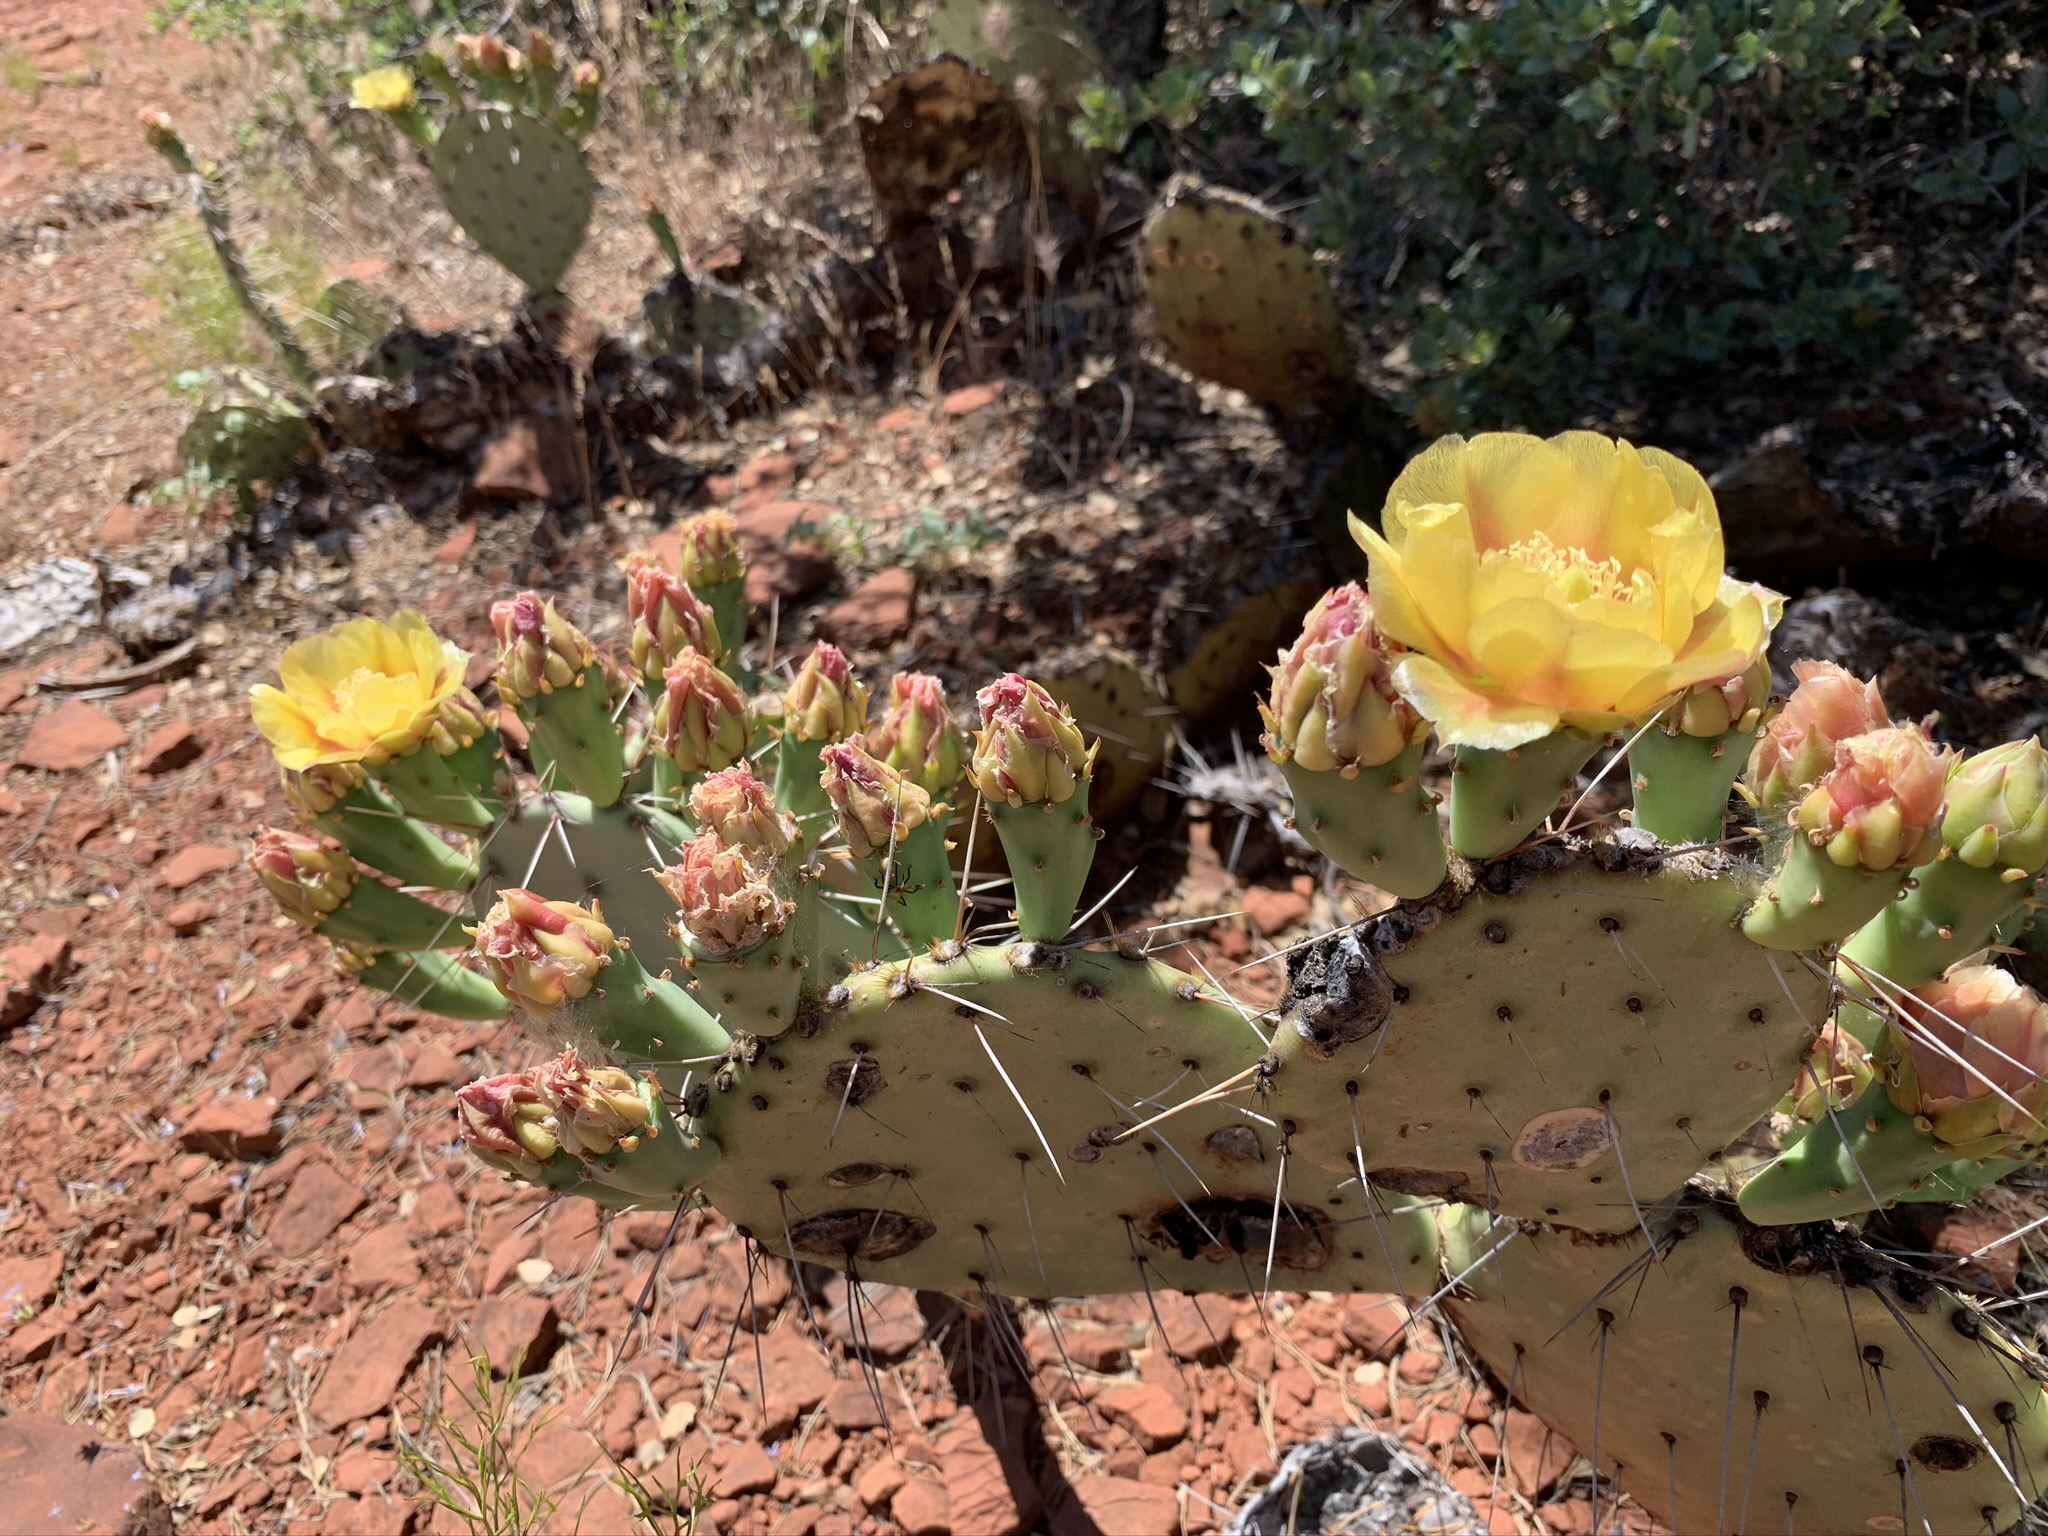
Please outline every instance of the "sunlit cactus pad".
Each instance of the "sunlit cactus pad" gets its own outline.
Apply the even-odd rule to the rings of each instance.
[[[1655,1221],[1656,1257],[1640,1234],[1598,1239],[1557,1228],[1498,1229],[1490,1240],[1483,1219],[1447,1215],[1447,1260],[1467,1277],[1445,1307],[1489,1371],[1596,1462],[1611,1504],[1614,1481],[1674,1531],[2004,1532],[2034,1496],[2048,1453],[2048,1417],[2034,1357],[1980,1308],[1832,1225],[1755,1228],[1725,1204],[1695,1199]]]

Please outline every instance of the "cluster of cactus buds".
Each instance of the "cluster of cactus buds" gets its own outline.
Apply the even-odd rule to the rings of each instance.
[[[1587,1316],[1617,1327],[1584,1258],[1637,1244],[1644,1262],[1699,1239],[1659,1316],[1714,1329],[1732,1294],[1764,1296],[1757,1256],[1796,1254],[1804,1221],[1858,1218],[1897,1200],[1964,1197],[2048,1147],[2048,1008],[1997,961],[2048,858],[2048,750],[2029,740],[1958,759],[1840,668],[1801,663],[1791,699],[1773,703],[1762,659],[1778,598],[1716,575],[1720,535],[1705,482],[1669,457],[1581,436],[1439,444],[1402,477],[1379,532],[1362,528],[1374,582],[1328,593],[1275,667],[1262,712],[1306,839],[1393,905],[1291,953],[1286,1000],[1253,1018],[1209,980],[1152,961],[1144,933],[1092,939],[1076,924],[1100,837],[1089,810],[1096,746],[1051,692],[1018,674],[983,686],[970,732],[935,677],[906,672],[871,695],[844,653],[820,642],[778,690],[747,667],[744,569],[730,519],[710,514],[682,528],[679,564],[628,563],[629,655],[611,656],[536,592],[497,605],[496,701],[526,727],[518,748],[460,683],[467,660],[408,615],[298,642],[256,707],[307,831],[262,833],[250,862],[293,920],[335,941],[342,966],[414,1007],[527,1021],[559,1056],[457,1095],[460,1134],[494,1168],[613,1209],[707,1201],[775,1250],[899,1283],[1045,1298],[1106,1288],[1438,1290],[1448,1269],[1475,1349],[1553,1422],[1581,1424]],[[1773,1425],[1829,1449],[1816,1474],[1769,1462],[1808,1528],[1866,1528],[1864,1500],[1961,1399],[1887,1382],[1905,1441],[1825,1433],[1827,1405],[1772,1377]],[[1652,1508],[1689,1498],[1721,1444],[1720,1412],[1655,1389],[1656,1360],[1624,1350],[1619,1392],[1672,1447],[1672,1481],[1597,1462]],[[1594,756],[1627,767],[1634,822],[1559,814]],[[2048,1405],[1969,1398],[2035,1455],[2048,1454]],[[1953,1497],[2010,1514],[2015,1495],[1995,1477],[1955,1474]],[[984,921],[970,889],[1004,867],[1009,921]],[[1730,1150],[1777,1138],[1763,1167]],[[1857,1276],[1854,1237],[1826,1251]]]

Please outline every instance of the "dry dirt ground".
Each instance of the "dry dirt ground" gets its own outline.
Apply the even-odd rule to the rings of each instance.
[[[1389,1297],[1273,1296],[1266,1305],[1169,1296],[1077,1302],[1023,1321],[1033,1379],[1004,1393],[985,1319],[901,1292],[871,1294],[865,1332],[882,1361],[880,1407],[853,1362],[845,1287],[814,1274],[807,1307],[780,1261],[751,1264],[746,1242],[719,1220],[693,1217],[657,1277],[664,1217],[597,1221],[481,1173],[455,1143],[447,1105],[454,1084],[531,1059],[519,1032],[418,1016],[349,986],[238,868],[242,836],[287,812],[240,701],[283,639],[348,611],[414,602],[471,643],[488,599],[528,575],[527,521],[488,518],[450,530],[391,521],[352,568],[307,560],[262,578],[236,621],[210,623],[194,666],[168,676],[90,681],[122,659],[92,638],[0,674],[0,1112],[16,1151],[0,1217],[0,1529],[80,1529],[78,1460],[19,1459],[37,1420],[69,1420],[94,1436],[98,1518],[118,1525],[122,1503],[190,1531],[452,1532],[395,1450],[432,1410],[474,1423],[458,1392],[473,1354],[523,1371],[521,1476],[560,1502],[547,1531],[627,1529],[613,1457],[657,1480],[693,1466],[712,1501],[699,1529],[735,1533],[1197,1532],[1217,1529],[1293,1443],[1350,1423],[1394,1431],[1444,1465],[1497,1532],[1587,1532],[1592,1514],[1569,1449],[1474,1382],[1430,1324],[1405,1331]],[[0,552],[122,550],[205,535],[127,497],[165,464],[178,417],[131,337],[148,320],[132,283],[137,261],[174,196],[132,133],[138,105],[192,109],[201,51],[145,32],[137,0],[0,0],[0,40],[37,80],[0,98]],[[745,509],[778,499],[869,512],[875,498],[1013,497],[1031,425],[994,390],[795,413],[757,432],[703,497]],[[1234,827],[1223,817],[1184,828],[1158,892],[1164,913],[1242,911],[1199,943],[1218,972],[1255,960],[1334,916],[1328,895],[1284,869],[1247,888],[1219,857]],[[554,559],[555,580],[591,592],[649,524],[629,507]],[[653,1279],[654,1326],[628,1342],[628,1307]],[[1121,493],[1080,488],[1073,499],[1112,517]],[[1271,967],[1238,975],[1247,996],[1271,996]]]

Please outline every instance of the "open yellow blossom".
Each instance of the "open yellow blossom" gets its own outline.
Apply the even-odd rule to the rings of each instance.
[[[354,79],[351,84],[351,105],[357,109],[389,113],[401,111],[413,105],[416,94],[415,81],[411,69],[403,64],[392,64],[368,72]]]
[[[364,616],[297,642],[286,649],[279,663],[280,688],[260,684],[251,690],[251,714],[283,768],[301,772],[316,765],[359,762],[377,764],[410,752],[428,736],[444,703],[461,689],[468,656],[458,646],[437,636],[418,612],[405,609],[387,623]]]
[[[1582,431],[1547,439],[1508,433],[1442,438],[1407,466],[1389,492],[1379,534],[1353,516],[1352,531],[1369,556],[1369,589],[1379,633],[1412,651],[1394,667],[1394,686],[1436,726],[1445,744],[1502,750],[1533,742],[1563,727],[1601,733],[1639,720],[1684,688],[1737,675],[1756,661],[1783,606],[1780,595],[1724,576],[1722,535],[1712,494],[1698,471],[1668,453]]]

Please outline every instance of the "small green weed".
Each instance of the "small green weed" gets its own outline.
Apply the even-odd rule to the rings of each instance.
[[[41,87],[41,73],[32,60],[22,51],[11,46],[0,49],[0,80],[10,92],[27,97],[32,104],[39,98]]]
[[[419,1436],[407,1434],[394,1416],[394,1432],[399,1464],[416,1478],[426,1496],[461,1520],[472,1536],[525,1536],[540,1529],[560,1507],[558,1499],[524,1480],[517,1463],[551,1416],[538,1415],[515,1427],[514,1420],[520,1380],[516,1372],[501,1382],[494,1379],[488,1360],[479,1356],[470,1359],[471,1383],[453,1387],[462,1408],[459,1418],[437,1410],[422,1413]]]

